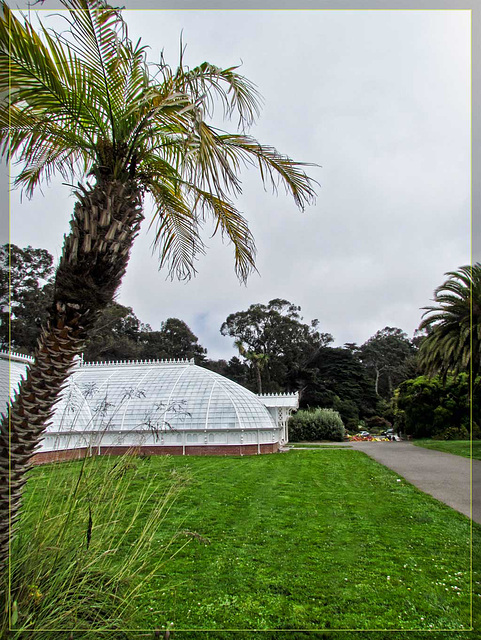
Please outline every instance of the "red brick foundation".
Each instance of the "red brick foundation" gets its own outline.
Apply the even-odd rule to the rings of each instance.
[[[279,443],[273,443],[269,444],[260,444],[258,449],[258,444],[234,445],[186,445],[185,449],[181,446],[141,446],[137,447],[119,446],[114,446],[100,447],[100,455],[122,455],[126,454],[139,455],[225,455],[250,455],[274,453],[279,450]],[[46,452],[39,452],[34,455],[31,460],[31,464],[41,464],[81,459],[89,453],[87,448],[65,450]],[[96,447],[95,453],[99,453]]]
[[[80,448],[76,449],[64,450],[59,451],[39,452],[33,455],[30,461],[33,464],[39,464],[81,459],[86,456],[88,449],[86,448]]]

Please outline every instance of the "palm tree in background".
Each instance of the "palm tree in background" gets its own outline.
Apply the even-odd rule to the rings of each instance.
[[[145,47],[131,42],[120,12],[99,0],[62,0],[67,30],[55,33],[40,22],[36,30],[26,18],[18,19],[3,2],[0,13],[0,91],[7,96],[0,108],[1,151],[21,164],[14,182],[30,196],[38,184],[59,173],[65,180],[82,180],[73,188],[76,201],[55,279],[53,302],[32,365],[0,426],[0,566],[5,563],[9,538],[8,512],[16,522],[27,468],[72,367],[74,357],[80,352],[99,311],[111,302],[125,272],[132,245],[143,219],[143,202],[147,193],[153,198],[155,243],[159,250],[160,266],[167,266],[171,277],[188,278],[195,272],[194,259],[205,250],[200,234],[203,222],[210,217],[219,233],[234,245],[236,273],[243,281],[254,267],[255,246],[246,221],[233,204],[233,198],[241,193],[240,170],[245,164],[257,167],[264,183],[284,186],[301,209],[314,198],[313,182],[298,163],[244,133],[259,114],[260,98],[254,86],[233,67],[224,70],[207,62],[191,69],[182,63],[174,70],[161,58],[158,65],[147,64]],[[215,105],[222,108],[226,117],[238,116],[237,133],[226,133],[208,124]]]
[[[434,293],[435,306],[425,307],[426,311],[422,317],[426,316],[418,328],[427,330],[428,334],[421,343],[419,353],[420,363],[428,375],[440,374],[445,378],[448,373],[456,374],[462,372],[472,373],[473,381],[481,371],[481,263],[461,267],[458,271],[445,273],[448,278]]]
[[[261,352],[258,353],[253,350],[249,350],[245,348],[243,342],[237,339],[234,343],[238,350],[240,355],[244,357],[251,365],[255,372],[257,388],[257,393],[261,396],[263,392],[262,381],[262,371],[268,366],[269,356],[268,354]]]

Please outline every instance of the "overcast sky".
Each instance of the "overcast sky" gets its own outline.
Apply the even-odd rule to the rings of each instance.
[[[280,296],[302,307],[304,320],[320,319],[320,330],[332,333],[338,346],[348,342],[362,343],[384,326],[398,326],[411,336],[421,320],[421,307],[429,305],[434,289],[444,281],[444,273],[470,262],[470,12],[461,10],[373,11],[369,10],[269,11],[152,11],[124,11],[131,37],[151,46],[149,58],[156,62],[163,47],[167,62],[177,64],[181,29],[186,46],[185,61],[191,67],[206,60],[225,67],[242,63],[241,72],[257,85],[265,101],[261,117],[251,132],[260,142],[269,144],[296,160],[321,165],[307,170],[320,184],[316,204],[299,213],[292,199],[280,192],[277,196],[265,191],[254,168],[243,173],[244,191],[237,204],[249,221],[258,249],[257,270],[244,287],[235,279],[232,248],[206,230],[207,255],[197,262],[198,275],[188,283],[166,280],[166,273],[158,271],[156,253],[152,254],[153,233],[149,233],[150,205],[117,301],[132,308],[139,318],[157,330],[167,317],[178,317],[188,323],[211,358],[228,358],[236,353],[231,339],[221,336],[218,329],[228,314]],[[16,192],[11,197],[11,242],[20,246],[44,247],[58,259],[74,201],[59,179],[28,202]],[[233,130],[235,123],[225,123],[225,128]]]

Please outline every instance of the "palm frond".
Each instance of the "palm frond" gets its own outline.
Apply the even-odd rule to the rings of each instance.
[[[223,144],[233,161],[241,160],[250,165],[258,166],[264,185],[269,180],[274,191],[277,192],[279,184],[283,184],[286,192],[292,195],[297,206],[302,210],[315,199],[314,182],[300,167],[307,166],[317,166],[311,163],[302,163],[296,162],[287,156],[279,153],[274,147],[261,144],[250,136],[230,134],[225,134],[220,137]]]
[[[197,199],[194,203],[194,212],[199,206],[203,209],[203,214],[207,213],[211,216],[215,224],[214,235],[220,230],[223,239],[227,238],[233,245],[235,256],[235,271],[241,281],[245,282],[247,278],[255,269],[255,261],[256,251],[254,239],[251,233],[246,220],[229,201],[223,200],[209,192],[204,191],[200,189],[193,189]]]
[[[202,64],[192,69],[187,69],[180,65],[173,77],[174,83],[196,99],[202,97],[202,105],[209,116],[213,114],[215,106],[215,97],[219,98],[224,108],[224,116],[230,119],[236,111],[239,116],[238,126],[243,127],[252,125],[260,114],[261,103],[262,99],[254,84],[246,78],[236,72],[237,66],[224,69],[204,61]]]
[[[10,159],[17,157],[16,162],[23,167],[15,179],[14,184],[26,187],[27,196],[31,196],[35,185],[44,178],[48,181],[52,173],[58,170],[64,178],[72,177],[76,167],[83,173],[87,173],[92,162],[92,149],[82,136],[78,136],[73,128],[68,126],[63,119],[54,119],[46,117],[36,117],[28,109],[22,110],[17,107],[12,107],[8,110],[2,109],[0,104],[0,152]],[[64,162],[66,167],[61,167]]]
[[[258,143],[254,138],[246,135],[221,133],[204,122],[197,124],[197,135],[190,143],[190,154],[191,174],[189,179],[218,192],[221,197],[226,197],[228,192],[241,193],[241,185],[238,174],[243,166],[257,166],[264,184],[269,182],[276,193],[280,184],[283,184],[287,193],[292,195],[297,206],[302,210],[309,203],[313,202],[315,196],[314,181],[299,167],[312,165],[305,163],[298,163],[286,156],[279,153],[275,148]]]
[[[166,266],[171,278],[176,277],[181,280],[188,279],[197,272],[194,264],[198,254],[205,254],[205,246],[199,234],[199,221],[194,215],[182,196],[181,191],[164,180],[152,180],[149,186],[149,190],[154,199],[156,211],[151,224],[156,226],[154,246],[159,252],[159,269]]]
[[[201,121],[196,123],[195,133],[189,141],[188,153],[186,157],[186,167],[190,166],[189,181],[196,184],[201,188],[208,189],[215,192],[222,198],[226,198],[230,192],[237,195],[241,193],[241,183],[237,174],[238,166],[236,158],[228,155],[217,132],[205,122]]]
[[[92,137],[92,132],[104,129],[102,115],[98,113],[98,104],[91,98],[96,94],[93,90],[92,79],[70,51],[60,48],[41,24],[40,31],[44,37],[44,42],[27,21],[23,25],[4,4],[0,20],[0,91],[8,93],[10,105],[34,110],[38,113],[49,114],[50,118],[59,117],[65,118],[70,126],[75,127],[87,137]]]
[[[434,291],[434,305],[425,307],[420,329],[427,329],[429,333],[421,344],[419,355],[421,364],[429,375],[441,374],[445,377],[450,372],[472,371],[474,376],[481,370],[481,264],[463,266],[457,271],[447,272],[448,279]]]
[[[148,89],[137,103],[126,111],[126,119],[131,117],[135,122],[126,136],[125,141],[128,152],[127,157],[131,157],[135,152],[144,162],[145,166],[152,165],[152,158],[155,164],[161,151],[164,159],[176,166],[183,162],[186,148],[185,141],[188,137],[190,128],[191,118],[189,113],[191,105],[189,99],[185,95],[177,93],[170,93],[157,87]]]
[[[54,174],[60,174],[65,181],[72,180],[75,175],[79,165],[81,166],[83,159],[81,154],[70,149],[72,148],[62,149],[57,146],[49,148],[44,144],[37,144],[34,149],[34,153],[30,153],[30,161],[18,175],[15,179],[14,185],[23,188],[28,198],[31,197],[36,186],[41,182],[49,183]],[[22,162],[21,156],[18,162]]]
[[[145,60],[145,51],[146,47],[140,46],[140,39],[134,47],[131,42],[127,40],[119,54],[122,60],[123,74],[122,82],[119,86],[119,90],[120,94],[118,98],[119,108],[123,113],[133,113],[132,107],[139,104],[149,87],[150,80],[147,66]]]
[[[125,42],[127,38],[125,25],[118,10],[111,7],[101,0],[61,0],[63,6],[69,10],[69,16],[64,16],[70,27],[68,33],[70,39],[60,35],[60,40],[66,48],[74,51],[76,55],[81,61],[84,68],[88,69],[96,86],[102,89],[98,93],[104,100],[104,107],[107,111],[113,145],[117,142],[116,131],[116,119],[122,111],[125,83],[125,64],[143,62],[143,56],[134,59],[123,51]]]

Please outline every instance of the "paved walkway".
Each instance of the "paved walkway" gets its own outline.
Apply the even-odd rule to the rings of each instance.
[[[470,517],[476,522],[481,523],[481,461],[472,460],[473,491],[471,516],[471,497],[470,484],[471,460],[460,456],[423,448],[408,442],[377,442],[361,441],[348,443],[355,449],[364,452],[378,462],[395,471],[423,492],[427,493],[458,511]]]

